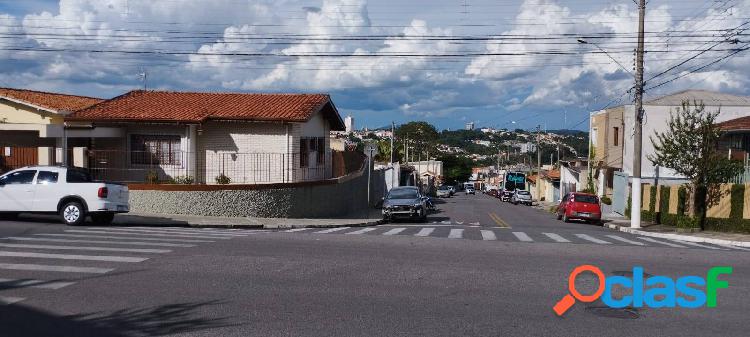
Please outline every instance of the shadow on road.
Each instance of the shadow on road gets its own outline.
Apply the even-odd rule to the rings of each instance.
[[[173,304],[139,309],[134,308],[120,310],[110,313],[93,313],[65,316],[59,316],[30,307],[19,305],[12,305],[0,306],[0,335],[5,337],[26,336],[66,336],[89,337],[154,336],[190,332],[229,326],[235,324],[229,324],[226,317],[214,319],[200,317],[195,313],[201,307],[222,304],[217,301]]]

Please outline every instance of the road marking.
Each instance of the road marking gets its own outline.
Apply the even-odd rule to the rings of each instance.
[[[449,234],[448,238],[455,239],[459,239],[463,237],[463,235],[464,229],[451,229]]]
[[[464,223],[463,221],[458,222],[460,221],[456,221],[456,224],[461,225],[465,224]]]
[[[451,223],[452,222],[447,220],[445,221],[440,222],[443,224],[450,225]]]
[[[501,228],[511,228],[511,226],[496,214],[494,212],[492,213],[488,213],[488,214],[497,225]]]
[[[367,228],[366,228],[358,230],[352,232],[344,233],[348,235],[357,234],[363,234],[372,231],[376,230],[378,228],[373,227],[369,227]]]
[[[48,281],[29,279],[8,279],[0,278],[0,288],[24,288],[29,287],[33,288],[57,290],[67,286],[75,284],[75,282],[70,282]]]
[[[644,243],[631,240],[619,236],[613,235],[606,235],[607,237],[626,243],[640,246],[644,246],[645,245]]]
[[[528,242],[533,242],[534,240],[529,237],[525,232],[512,232],[512,233],[519,241]]]
[[[475,226],[480,226],[480,223],[478,222],[473,222],[475,223],[470,223],[470,225]]]
[[[419,232],[414,235],[414,236],[425,237],[430,235],[435,229],[436,228],[422,228]]]
[[[483,240],[492,241],[497,240],[497,238],[494,232],[490,230],[481,230],[481,232]]]
[[[678,240],[671,240],[680,244],[682,244],[697,247],[715,250],[722,250],[722,248],[715,247],[711,246],[703,245],[698,243],[682,241]]]
[[[721,247],[725,247],[726,248],[739,250],[746,251],[750,251],[750,249],[742,247],[732,245],[724,244],[714,244]]]
[[[25,298],[13,297],[8,297],[0,296],[0,305],[8,305],[12,304],[25,300]]]
[[[146,233],[122,232],[102,230],[98,231],[82,230],[65,230],[65,232],[72,233],[97,234],[123,235],[145,236],[152,237],[164,237],[187,238],[210,239],[214,240],[217,239],[227,240],[232,238],[230,237],[204,236],[193,235],[171,234]]]
[[[42,245],[14,244],[6,244],[0,243],[0,247],[7,248],[15,248],[38,249],[66,250],[78,250],[101,251],[127,252],[140,253],[168,253],[172,250],[158,249],[143,249],[121,248],[98,247],[82,246],[64,246]]]
[[[212,232],[203,232],[181,231],[159,230],[138,229],[122,228],[90,228],[87,230],[101,230],[123,232],[130,234],[131,233],[145,233],[168,234],[174,234],[194,236],[202,236],[202,235],[222,237],[245,237],[249,235],[249,234],[218,233]]]
[[[403,227],[399,227],[401,228],[394,228],[388,231],[383,233],[382,235],[397,235],[407,229]]]
[[[148,258],[125,257],[121,256],[99,256],[83,255],[61,254],[32,253],[30,252],[18,252],[0,251],[0,257],[19,257],[30,258],[53,259],[73,260],[96,261],[119,262],[125,262],[136,263],[148,260]]]
[[[110,272],[115,269],[109,268],[78,267],[72,266],[46,265],[26,264],[14,264],[0,263],[0,269],[13,270],[40,271],[62,272],[79,273],[89,273],[102,274]]]
[[[5,240],[26,241],[54,242],[75,243],[86,243],[105,244],[109,244],[143,246],[150,246],[173,247],[183,247],[187,248],[196,246],[195,245],[187,244],[153,242],[121,241],[110,241],[88,240],[63,239],[43,238],[36,238],[14,237],[6,237]]]
[[[611,242],[606,241],[595,238],[586,234],[573,234],[576,236],[581,239],[585,240],[599,244],[611,244]]]
[[[136,237],[114,236],[89,235],[79,234],[35,234],[33,235],[42,236],[69,237],[82,238],[114,239],[121,240],[130,240],[153,241],[175,242],[188,243],[211,243],[216,241],[206,240],[197,240],[181,239],[159,238],[148,238]]]
[[[650,242],[665,245],[670,247],[679,248],[688,248],[682,245],[666,242],[661,241],[657,240],[647,237],[639,237],[639,239]]]
[[[351,228],[349,227],[336,227],[338,228],[333,228],[315,232],[317,234],[326,234]]]
[[[541,233],[544,235],[548,237],[556,242],[561,243],[567,243],[572,242],[555,233]]]
[[[294,229],[285,230],[282,232],[287,232],[289,233],[305,231],[312,229],[310,228],[292,228]]]
[[[210,228],[199,228],[177,227],[141,227],[137,226],[135,227],[117,227],[115,228],[132,229],[154,230],[169,231],[183,232],[206,233],[229,234],[239,233],[242,234],[249,234],[257,232],[264,232],[264,230],[251,230],[231,228],[224,228],[220,229]],[[103,227],[89,227],[86,229],[93,229],[97,228],[101,229]],[[106,228],[112,228],[111,226]]]

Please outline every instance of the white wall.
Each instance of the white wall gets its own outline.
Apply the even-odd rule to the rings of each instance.
[[[641,174],[646,179],[655,177],[655,168],[646,156],[654,153],[654,148],[650,138],[657,132],[664,132],[667,130],[670,117],[670,113],[675,111],[679,107],[673,106],[644,106],[645,115],[644,116],[643,126]],[[634,105],[625,106],[624,119],[625,123],[624,138],[624,148],[623,171],[632,176],[633,159],[634,125]],[[716,122],[721,122],[750,115],[750,107],[730,107],[721,107],[720,114],[717,118]],[[660,168],[659,173],[660,180],[678,179],[683,178],[672,170],[664,168]],[[716,111],[720,107],[706,105],[706,111]]]

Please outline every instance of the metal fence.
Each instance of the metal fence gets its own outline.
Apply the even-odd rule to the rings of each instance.
[[[216,152],[194,153],[182,151],[130,151],[108,150],[88,150],[86,154],[88,167],[96,179],[132,183],[221,184],[258,184],[314,181],[332,178],[331,152],[320,153],[315,152],[290,154],[284,153],[240,153]]]
[[[743,184],[750,183],[750,165],[746,164],[744,170],[745,171],[741,173],[731,180],[732,183],[739,184]]]

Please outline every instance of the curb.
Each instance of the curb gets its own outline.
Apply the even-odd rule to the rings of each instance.
[[[383,224],[383,220],[378,220],[376,221],[371,221],[358,223],[344,224],[263,224],[260,228],[267,229],[284,229],[307,228],[327,228],[350,227],[366,227],[375,226]]]
[[[305,224],[302,218],[299,224],[294,224],[264,223],[263,220],[255,218],[239,218],[227,219],[227,223],[215,223],[216,220],[203,222],[201,221],[193,221],[176,218],[172,218],[168,215],[144,214],[131,214],[135,216],[148,217],[159,217],[162,219],[151,222],[150,226],[179,226],[189,228],[207,228],[230,229],[283,229],[306,228],[325,228],[348,227],[366,227],[379,225],[383,223],[382,219],[376,220],[372,219],[362,220],[362,222],[358,222],[342,224]],[[117,222],[118,224],[135,225],[142,225],[143,220],[129,221],[126,220]],[[318,219],[311,219],[318,221]],[[335,219],[330,220],[335,221]]]
[[[709,238],[675,234],[665,233],[658,233],[639,230],[612,224],[604,224],[603,227],[604,227],[632,234],[645,236],[659,238],[698,243],[706,243],[720,245],[727,245],[748,248],[750,248],[750,242],[742,241],[737,241]]]

